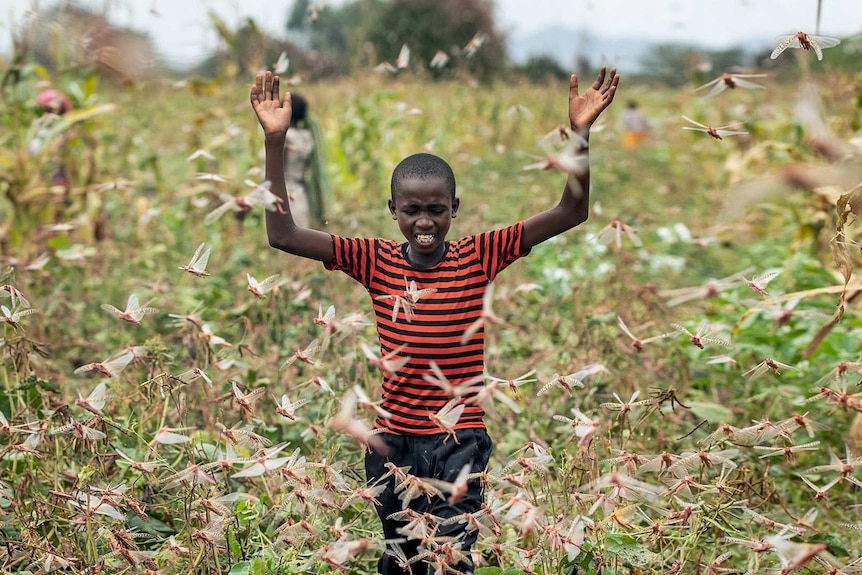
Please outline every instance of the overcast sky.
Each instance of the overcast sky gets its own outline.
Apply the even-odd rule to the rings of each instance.
[[[626,36],[704,44],[711,47],[726,47],[753,37],[776,37],[800,30],[815,34],[818,0],[495,0],[500,28],[515,36],[521,36],[551,25],[585,28],[594,34],[613,37]],[[281,37],[285,36],[285,24],[292,2],[288,0],[79,0],[80,4],[100,8],[107,4],[115,22],[150,33],[163,57],[175,65],[192,65],[217,46],[217,39],[208,22],[207,11],[213,10],[232,23],[251,15],[266,32]],[[862,0],[822,0],[820,35],[843,36],[862,34]],[[32,0],[0,0],[0,53],[8,54],[10,43],[10,23],[20,22],[23,14],[32,4]],[[41,6],[54,5],[56,1],[39,0]],[[342,0],[324,0],[323,4],[340,4]]]

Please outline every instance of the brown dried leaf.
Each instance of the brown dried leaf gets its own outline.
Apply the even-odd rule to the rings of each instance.
[[[839,219],[836,225],[836,229],[839,233],[843,231],[844,226],[848,224],[847,220],[851,214],[857,218],[862,214],[862,182],[846,194],[840,196],[836,204]]]
[[[854,261],[847,244],[843,239],[844,237],[843,232],[835,235],[830,242],[833,258],[836,266],[844,278],[845,289],[849,282],[854,268]]]
[[[805,359],[809,358],[817,349],[823,341],[832,331],[839,322],[844,312],[844,292],[842,292],[838,308],[832,318],[823,326],[819,329],[817,333],[805,349],[802,356]]]
[[[844,235],[844,226],[848,224],[848,218],[853,214],[854,220],[862,214],[862,182],[847,193],[840,196],[835,204],[838,217],[836,225],[836,234],[830,242],[832,249],[834,262],[844,277],[844,288],[841,292],[835,317],[825,329],[827,334],[841,319],[846,306],[847,286],[849,282],[854,268],[853,261],[846,243],[842,242]],[[814,343],[819,344],[820,333],[809,345],[809,350]]]
[[[858,296],[862,295],[862,291],[855,291],[849,298],[845,298],[846,291],[846,284],[845,289],[842,293],[838,306],[835,313],[828,323],[822,326],[803,352],[803,358],[808,359],[817,349],[823,341],[840,321],[845,310],[845,304],[853,302]]]

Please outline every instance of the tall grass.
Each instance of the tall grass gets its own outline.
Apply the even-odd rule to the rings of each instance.
[[[361,446],[328,428],[347,390],[358,384],[372,397],[379,396],[379,375],[363,356],[359,343],[375,341],[372,327],[333,340],[313,365],[284,361],[324,333],[314,321],[320,308],[371,315],[364,293],[347,278],[269,249],[260,212],[202,223],[224,193],[245,194],[244,178],[260,180],[262,138],[247,101],[248,85],[154,83],[121,90],[84,79],[63,79],[88,115],[61,127],[35,155],[27,151],[40,118],[32,103],[40,70],[25,67],[4,95],[4,179],[4,278],[37,312],[4,325],[0,441],[0,560],[5,571],[296,573],[336,569],[342,558],[351,572],[372,573],[381,545],[375,512],[367,502],[347,498],[364,484]],[[624,78],[617,100],[635,97],[651,118],[653,136],[643,149],[620,149],[616,102],[591,138],[592,216],[582,227],[539,246],[499,278],[495,310],[506,322],[487,331],[487,372],[508,380],[535,368],[539,382],[508,391],[521,413],[499,405],[486,419],[496,446],[485,488],[491,507],[478,545],[480,573],[659,572],[787,571],[805,550],[818,553],[804,568],[821,573],[859,559],[859,434],[855,431],[857,366],[839,374],[835,366],[859,359],[859,316],[852,307],[811,356],[804,351],[833,310],[839,284],[826,243],[834,227],[833,206],[816,194],[784,193],[773,176],[791,160],[823,165],[791,111],[797,93],[792,85],[769,85],[763,93],[728,93],[707,103],[688,93],[628,85]],[[509,223],[554,205],[563,186],[562,174],[522,170],[544,153],[537,141],[565,120],[567,86],[431,84],[369,77],[301,88],[323,125],[335,200],[326,229],[344,235],[398,235],[384,216],[390,171],[402,157],[427,147],[452,162],[462,200],[455,236]],[[738,279],[722,290],[671,307],[669,290],[700,286],[742,271],[748,279],[771,268],[781,272],[760,296]],[[744,142],[703,139],[679,129],[681,112],[718,124],[742,119],[753,136]],[[848,98],[828,100],[825,119],[843,142],[859,109]],[[610,373],[582,379],[583,388],[535,393],[557,374],[568,374],[601,363]],[[122,353],[129,346],[145,346],[115,378],[75,369]],[[265,443],[284,444],[281,466],[258,477],[232,477],[261,457]],[[605,245],[596,239],[613,218],[634,226],[644,245]],[[159,311],[134,324],[113,317],[101,304],[122,308],[131,293]],[[728,346],[695,347],[671,322],[694,331],[702,319]],[[204,279],[179,271],[202,241],[213,250]],[[246,273],[259,279],[278,273],[285,282],[260,300],[246,290]],[[617,325],[620,316],[638,337],[674,332],[636,352]],[[274,411],[283,394],[307,401],[290,421]],[[50,188],[50,175],[62,159],[69,167],[69,189]],[[747,376],[743,373],[768,357],[794,367]],[[776,315],[794,293],[820,289],[783,316]],[[243,393],[265,389],[249,410],[239,407],[233,385]],[[644,465],[663,452],[671,463],[698,451],[689,465]],[[838,457],[852,465],[847,471],[818,469]],[[3,290],[9,313],[30,309]],[[201,172],[222,174],[227,185],[195,179]],[[820,499],[802,477],[821,487],[840,478]],[[825,90],[851,81],[811,79]],[[819,423],[809,435],[794,415]],[[186,160],[199,147],[216,159]],[[724,423],[741,431],[708,437]],[[791,453],[790,447],[816,441],[812,449]],[[205,326],[230,345],[206,338]],[[89,398],[101,382],[108,391]],[[731,363],[709,362],[724,354]]]

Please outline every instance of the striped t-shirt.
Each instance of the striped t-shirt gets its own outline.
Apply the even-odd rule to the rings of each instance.
[[[520,250],[523,221],[509,227],[466,237],[446,244],[445,257],[431,268],[416,268],[406,260],[407,244],[384,239],[349,239],[333,235],[335,260],[325,265],[328,270],[341,270],[362,284],[368,291],[372,299],[382,354],[387,354],[406,344],[397,356],[411,358],[395,375],[383,373],[382,407],[393,415],[390,419],[377,418],[376,425],[396,434],[430,435],[444,431],[428,417],[438,411],[451,399],[441,387],[424,379],[425,374],[433,375],[430,365],[432,361],[438,365],[448,381],[456,386],[484,374],[484,329],[479,329],[465,344],[461,343],[463,333],[481,316],[484,292],[500,271],[529,252]],[[402,305],[393,321],[393,306],[412,281],[418,290],[433,288],[437,290],[420,297],[407,321]],[[484,427],[483,411],[478,405],[468,404],[454,429]]]

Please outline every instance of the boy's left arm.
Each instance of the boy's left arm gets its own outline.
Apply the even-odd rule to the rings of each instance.
[[[588,161],[584,170],[569,174],[560,201],[557,206],[528,218],[524,223],[521,241],[521,252],[529,251],[532,247],[574,227],[585,221],[589,213],[589,166]],[[569,105],[569,121],[572,129],[585,143],[579,153],[588,154],[589,129],[601,113],[610,105],[613,100],[620,77],[615,68],[611,69],[606,81],[606,68],[602,67],[595,82],[581,95],[578,94],[578,75],[572,74],[570,80]]]

